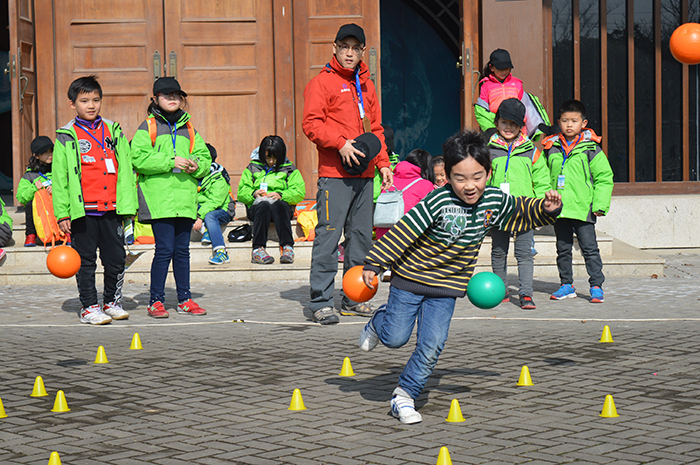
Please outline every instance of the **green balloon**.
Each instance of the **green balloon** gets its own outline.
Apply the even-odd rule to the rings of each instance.
[[[504,283],[500,277],[494,273],[490,272],[481,272],[472,276],[468,284],[467,291],[467,295],[471,303],[477,307],[484,309],[494,308],[502,302],[505,296],[506,290]]]

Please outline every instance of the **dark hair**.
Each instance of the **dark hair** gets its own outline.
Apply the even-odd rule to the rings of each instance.
[[[212,145],[208,143],[205,144],[208,149],[209,150],[212,161],[213,162],[215,162],[218,156],[216,148]]]
[[[421,178],[428,180],[434,184],[435,182],[435,178],[432,161],[432,157],[430,153],[421,149],[415,149],[406,156],[405,162],[406,161],[420,168],[421,172]]]
[[[444,165],[445,163],[443,155],[433,156],[433,166]]]
[[[586,110],[584,105],[580,100],[572,99],[565,102],[560,106],[559,111],[559,117],[566,112],[576,112],[581,113],[582,119],[586,119]]]
[[[37,154],[32,154],[27,165],[27,169],[33,172],[50,173],[52,165],[51,163],[46,164],[40,161],[36,155]]]
[[[101,99],[103,94],[100,84],[98,83],[96,75],[90,75],[81,77],[73,81],[70,85],[67,94],[70,101],[75,102],[80,94],[85,93],[90,93],[94,91],[97,91]]]
[[[278,168],[286,161],[286,146],[284,141],[279,135],[271,135],[264,137],[260,144],[258,154],[258,158],[261,163],[266,164],[266,155],[268,154],[276,156],[276,162],[275,167]]]
[[[491,171],[491,162],[490,153],[486,141],[480,132],[473,131],[466,131],[457,133],[446,140],[443,146],[443,151],[445,163],[445,169],[447,177],[450,177],[452,168],[457,164],[469,157],[473,158],[485,169],[487,174]]]

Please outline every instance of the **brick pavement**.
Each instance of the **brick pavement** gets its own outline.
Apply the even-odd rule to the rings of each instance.
[[[608,280],[604,305],[592,305],[582,298],[558,302],[547,301],[547,294],[558,287],[550,281],[535,281],[537,312],[524,312],[511,303],[489,310],[476,310],[465,300],[459,300],[449,339],[434,374],[417,404],[425,420],[420,425],[404,426],[388,414],[388,398],[412,348],[378,349],[366,355],[355,346],[363,318],[343,318],[341,326],[323,327],[308,322],[303,312],[309,289],[303,281],[260,284],[195,286],[194,295],[211,313],[202,318],[174,315],[168,320],[150,320],[145,314],[148,287],[132,284],[125,289],[132,318],[102,328],[78,324],[76,293],[65,286],[0,287],[0,394],[8,417],[0,420],[0,464],[46,464],[51,451],[58,450],[64,465],[93,464],[435,464],[440,446],[448,446],[453,464],[576,463],[700,463],[700,334],[700,254],[669,254],[665,277]],[[444,422],[452,399],[459,399],[466,422],[453,424]],[[620,418],[605,419],[599,417],[606,394],[613,394]],[[50,413],[57,389],[64,389],[71,412]],[[307,411],[287,411],[294,387],[301,389]],[[42,375],[50,397],[29,398],[35,376]],[[535,386],[516,387],[521,366],[528,364]],[[356,377],[338,377],[344,356],[351,358]],[[104,345],[110,364],[93,365],[98,345]],[[598,343],[604,323],[611,326],[614,344]],[[128,349],[133,332],[138,331],[145,347],[141,352]],[[376,301],[386,298],[384,285]]]

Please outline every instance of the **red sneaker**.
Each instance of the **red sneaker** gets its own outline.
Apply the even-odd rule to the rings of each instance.
[[[24,247],[35,247],[37,238],[36,234],[27,234],[25,240]]]
[[[206,315],[207,311],[201,307],[190,298],[184,302],[178,304],[177,308],[177,312],[181,314],[202,315]]]
[[[5,252],[1,247],[0,250],[0,259],[1,261],[3,257],[4,257],[6,253]]]
[[[152,305],[148,307],[148,313],[150,317],[157,318],[168,318],[170,313],[165,309],[162,302],[156,301]]]

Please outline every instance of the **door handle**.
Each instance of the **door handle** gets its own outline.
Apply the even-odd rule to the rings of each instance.
[[[369,52],[369,62],[370,78],[376,87],[377,81],[376,83],[377,77],[377,51],[375,47],[372,47]]]
[[[177,79],[177,55],[175,51],[171,51],[169,54],[169,71],[168,75],[176,79]]]
[[[153,54],[153,65],[154,81],[160,78],[161,76],[161,57],[160,52],[156,50]]]
[[[24,95],[28,86],[29,81],[27,77],[26,76],[22,74],[19,78],[19,83],[23,82],[24,84],[20,91],[19,98],[19,110],[21,114],[23,111],[23,103]]]

